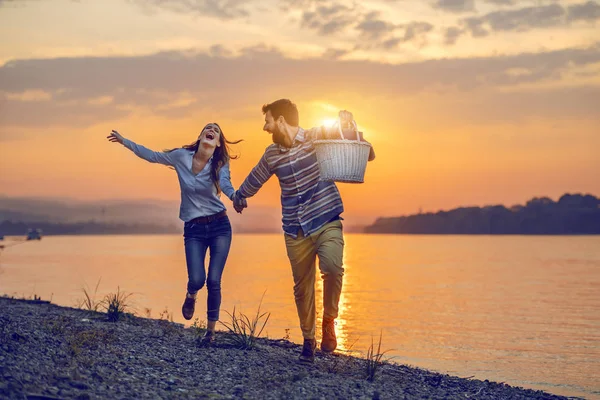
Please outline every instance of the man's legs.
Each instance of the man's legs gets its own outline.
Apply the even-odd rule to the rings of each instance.
[[[344,269],[343,266],[343,253],[344,243],[342,225],[341,221],[337,220],[326,224],[322,229],[311,236],[314,236],[316,250],[319,257],[319,266],[323,282],[323,326],[321,349],[326,352],[333,352],[337,346],[337,342],[335,334],[334,323],[335,318],[337,318],[339,301],[342,289]]]
[[[305,237],[301,231],[297,239],[285,234],[285,239],[288,256],[291,264],[294,281],[294,295],[301,328],[304,339],[309,339],[314,340],[315,336],[315,320],[316,316],[315,305],[315,279],[316,271],[315,267],[316,255],[316,250],[313,242],[310,237]]]

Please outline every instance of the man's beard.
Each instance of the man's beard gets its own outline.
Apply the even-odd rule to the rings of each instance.
[[[281,145],[285,147],[291,147],[291,143],[289,143],[289,139],[287,135],[283,132],[280,130],[278,126],[275,126],[273,131],[272,134],[272,141],[277,144]]]

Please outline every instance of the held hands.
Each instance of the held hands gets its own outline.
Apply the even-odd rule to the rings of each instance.
[[[111,142],[116,142],[120,144],[123,144],[124,137],[115,130],[112,130],[109,136],[107,136],[107,139]]]
[[[233,202],[234,208],[237,212],[241,214],[244,208],[247,208],[248,206],[246,198],[241,197],[241,196],[238,191],[236,191],[233,198]]]

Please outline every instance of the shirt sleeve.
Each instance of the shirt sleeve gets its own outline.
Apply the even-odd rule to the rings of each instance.
[[[235,190],[231,182],[230,171],[230,165],[231,164],[227,163],[220,169],[219,174],[219,184],[222,192],[232,201]]]
[[[175,155],[176,151],[168,152],[156,152],[149,149],[141,145],[139,145],[127,139],[123,139],[123,145],[127,148],[132,151],[139,157],[143,159],[152,163],[158,163],[169,166],[174,166],[175,162]]]
[[[273,173],[267,161],[267,153],[265,152],[259,162],[244,181],[240,187],[238,191],[241,196],[247,198],[254,196],[265,183],[269,180]]]

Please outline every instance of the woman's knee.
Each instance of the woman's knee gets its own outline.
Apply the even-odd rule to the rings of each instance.
[[[190,277],[188,283],[188,291],[193,293],[196,292],[200,290],[204,287],[205,281],[203,278],[199,277]]]
[[[207,285],[207,289],[209,292],[212,291],[220,291],[221,289],[221,281],[216,279],[208,279],[206,283]]]

